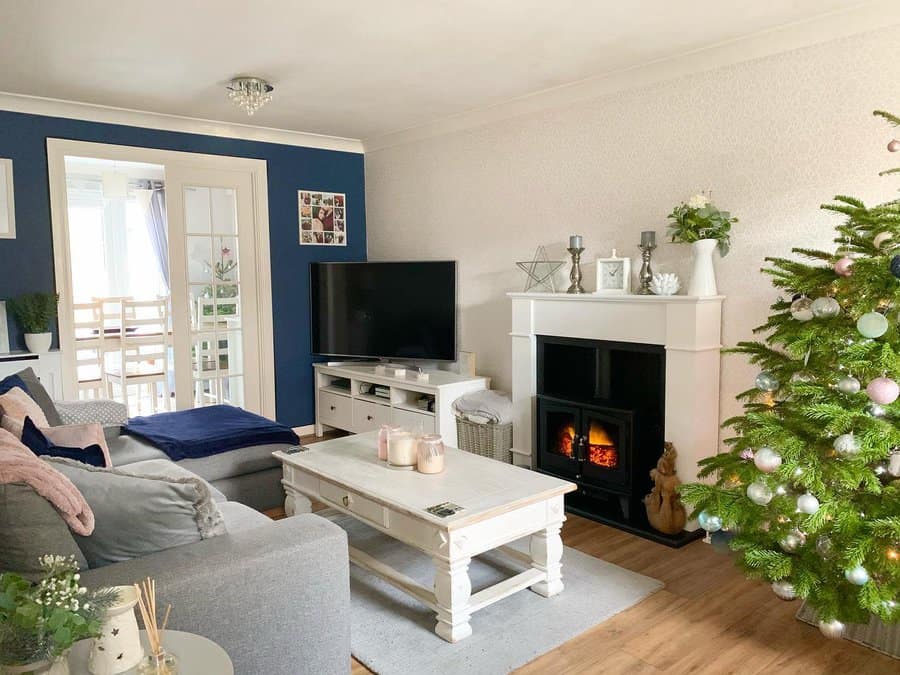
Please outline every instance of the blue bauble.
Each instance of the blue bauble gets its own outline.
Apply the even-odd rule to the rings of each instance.
[[[698,522],[701,528],[711,533],[719,531],[722,527],[722,522],[719,516],[703,511],[698,515]]]
[[[888,322],[883,314],[876,312],[868,312],[859,318],[856,325],[859,332],[865,337],[874,339],[880,337],[886,333],[888,329]]]
[[[756,386],[760,391],[767,392],[772,392],[778,390],[780,386],[779,380],[769,371],[762,371],[757,375],[755,382]]]
[[[896,278],[900,279],[900,255],[895,255],[892,259],[890,263],[890,271]]]

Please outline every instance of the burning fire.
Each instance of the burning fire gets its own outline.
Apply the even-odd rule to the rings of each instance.
[[[618,463],[618,453],[614,442],[607,432],[604,426],[596,421],[592,421],[589,434],[589,461],[593,464],[604,467],[611,468],[615,468]]]
[[[592,421],[589,434],[589,454],[588,459],[593,465],[609,468],[615,468],[618,464],[618,453],[614,442],[607,432],[603,425],[596,421]],[[560,428],[557,440],[557,449],[560,454],[570,458],[575,456],[575,444],[576,432],[573,426],[569,425]]]
[[[560,428],[558,435],[557,444],[558,452],[568,457],[574,457],[574,439],[576,435],[574,427],[572,425]]]

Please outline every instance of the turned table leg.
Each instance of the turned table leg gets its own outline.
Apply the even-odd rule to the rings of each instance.
[[[464,558],[450,562],[434,557],[435,573],[434,590],[438,607],[435,632],[446,641],[453,643],[472,635],[472,629],[469,623],[470,615],[468,608],[471,591],[471,584],[468,573],[470,558]]]
[[[560,533],[562,521],[552,524],[531,536],[530,551],[532,562],[532,567],[542,571],[546,574],[546,579],[531,586],[531,590],[545,597],[551,597],[561,592],[564,587],[561,577],[561,560],[563,552],[563,545]]]
[[[312,506],[311,502],[306,496],[287,487],[285,487],[286,496],[284,506],[285,516],[290,517],[299,514],[312,512]]]

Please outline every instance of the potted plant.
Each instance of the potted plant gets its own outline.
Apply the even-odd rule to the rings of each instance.
[[[732,224],[739,221],[728,212],[719,210],[706,194],[700,193],[675,207],[669,215],[670,222],[668,233],[673,243],[691,243],[693,256],[693,269],[687,295],[700,296],[717,295],[717,289],[712,257],[714,251],[717,247],[723,257],[728,254],[730,247],[730,233]]]
[[[118,598],[115,589],[104,589],[89,593],[79,582],[80,576],[74,558],[47,554],[39,560],[45,576],[38,582],[33,583],[14,573],[0,573],[0,673],[41,673],[60,675],[68,673],[67,652],[77,640],[99,636],[106,610]]]
[[[8,301],[8,307],[13,316],[17,319],[24,332],[26,345],[29,351],[35,353],[46,353],[50,348],[53,334],[49,331],[50,321],[57,316],[58,294],[54,293],[30,293]]]

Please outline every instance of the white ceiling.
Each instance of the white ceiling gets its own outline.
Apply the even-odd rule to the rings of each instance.
[[[789,0],[754,2],[731,0],[331,0],[323,3],[291,0],[218,0],[211,2],[168,0],[140,3],[103,0],[0,0],[0,91],[206,119],[353,138],[370,139],[493,106],[540,91],[665,60],[837,12],[851,11],[872,3],[843,0]],[[262,76],[275,84],[274,101],[250,119],[226,100],[224,86],[232,75]]]

